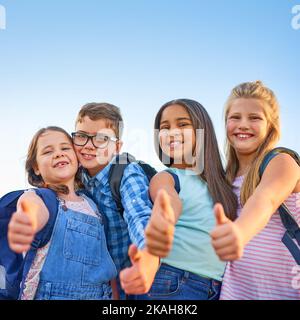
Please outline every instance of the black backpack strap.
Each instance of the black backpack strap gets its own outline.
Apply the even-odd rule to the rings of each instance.
[[[134,156],[133,156],[128,153],[124,153],[117,156],[112,164],[109,172],[108,179],[112,195],[115,202],[118,210],[122,218],[123,218],[124,209],[121,200],[120,187],[124,172],[129,163],[137,163],[141,167],[150,182],[151,178],[158,172],[148,164],[141,161],[137,161]]]
[[[300,246],[300,229],[297,223],[292,216],[289,210],[286,206],[285,204],[282,204],[279,209],[280,216],[283,224],[287,230],[284,235],[282,239],[282,241],[288,249],[294,258],[298,265],[300,265],[300,252],[299,248],[294,241],[294,239],[296,240],[299,246]]]
[[[117,208],[121,216],[123,217],[123,211],[124,211],[121,200],[120,189],[121,181],[125,170],[128,164],[136,160],[135,159],[134,157],[127,153],[124,153],[120,155],[117,155],[114,161],[111,165],[111,167],[109,171],[108,178],[109,183],[111,192],[114,200],[117,206]]]
[[[300,264],[300,250],[293,239],[295,239],[300,247],[300,230],[299,225],[286,205],[283,203],[278,209],[282,222],[287,231],[285,233],[282,239],[282,241],[290,252],[299,266]],[[259,169],[259,173],[261,178],[263,173],[270,161],[280,153],[286,153],[293,157],[300,167],[300,158],[298,154],[294,151],[283,147],[279,147],[272,150],[266,155]]]
[[[175,183],[175,189],[178,194],[179,194],[181,189],[180,184],[180,183],[177,173],[176,175],[173,171],[169,170],[165,170],[165,172],[169,173],[173,178]]]
[[[148,164],[142,161],[137,161],[136,163],[140,166],[146,175],[149,181],[150,183],[150,181],[154,175],[156,175],[157,172],[155,168],[154,168]]]

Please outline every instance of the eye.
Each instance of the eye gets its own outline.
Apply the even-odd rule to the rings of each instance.
[[[101,135],[103,134],[99,135],[96,135],[95,140],[98,142],[107,142],[109,139],[109,137],[105,135]]]
[[[159,130],[161,131],[164,130],[169,130],[169,126],[168,126],[164,125],[166,126],[161,126]]]
[[[189,123],[180,123],[179,122],[178,127],[183,127],[188,126],[191,124]]]
[[[234,115],[232,116],[231,116],[227,119],[240,119],[240,116]]]
[[[69,147],[65,147],[61,149],[64,151],[67,150],[71,150],[71,148]]]
[[[42,155],[46,155],[51,153],[53,151],[50,150],[46,150],[48,151],[44,151],[42,154]]]
[[[255,116],[251,117],[250,116],[250,120],[262,120],[261,117]]]

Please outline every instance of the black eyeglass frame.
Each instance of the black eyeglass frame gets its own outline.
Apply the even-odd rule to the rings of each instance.
[[[107,147],[110,141],[115,142],[117,142],[119,139],[115,137],[111,137],[101,133],[97,133],[96,135],[89,135],[85,133],[81,132],[73,132],[71,134],[74,145],[79,146],[85,146],[88,142],[90,140],[95,148],[99,149],[103,149]],[[94,138],[95,138],[100,135],[106,139],[108,139],[105,141],[105,145],[101,146],[96,146],[94,142]],[[82,144],[75,143],[75,139],[76,135],[86,136],[86,142]]]

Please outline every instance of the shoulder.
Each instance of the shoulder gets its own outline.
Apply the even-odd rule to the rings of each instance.
[[[162,184],[170,184],[174,186],[175,184],[174,175],[176,175],[177,174],[170,171],[162,171],[158,173],[151,179],[151,184],[157,183]]]
[[[149,180],[146,174],[139,164],[135,163],[131,163],[126,166],[126,167],[123,173],[121,184],[123,187],[127,185],[131,185],[135,184],[142,185],[146,187],[150,186],[149,185]]]
[[[299,185],[300,177],[300,167],[292,156],[288,154],[284,153],[280,153],[270,160],[262,175],[261,182],[260,180],[259,187],[262,188],[269,188],[271,185],[273,189],[276,186],[277,190],[288,189],[298,191],[297,186]]]
[[[298,173],[300,176],[300,168],[295,159],[290,155],[286,153],[281,153],[272,158],[271,160],[266,169],[266,170],[273,171],[278,171],[278,173],[283,173],[287,171],[289,172],[293,172],[296,174]]]
[[[30,200],[34,199],[36,201],[42,201],[40,197],[39,197],[34,189],[27,189],[29,190],[24,190],[23,194],[20,196],[19,201],[19,202],[24,199],[32,199]]]
[[[145,176],[147,175],[145,173],[139,164],[135,162],[132,162],[127,165],[124,171],[124,176],[128,176],[132,175],[137,174]]]
[[[36,192],[36,190],[32,189],[25,191],[24,192],[19,198],[18,201],[17,206],[21,206],[20,205],[23,200],[28,201],[32,203],[34,203],[40,207],[40,208],[47,209],[48,212],[47,204],[44,201]],[[52,202],[51,203],[52,205]]]

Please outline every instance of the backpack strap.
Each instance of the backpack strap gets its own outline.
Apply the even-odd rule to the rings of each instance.
[[[48,209],[49,213],[49,219],[45,227],[36,235],[34,240],[32,244],[33,247],[40,248],[45,246],[49,241],[51,237],[54,225],[56,220],[58,209],[58,203],[59,203],[55,192],[50,189],[42,188],[35,190],[36,194],[40,196]]]
[[[108,176],[109,183],[111,192],[114,200],[117,206],[117,208],[122,218],[123,218],[124,210],[121,199],[120,188],[124,172],[127,166],[131,163],[137,163],[141,167],[150,182],[151,178],[158,172],[148,164],[141,161],[137,161],[134,156],[128,153],[122,153],[124,154],[117,155],[114,161],[111,166]]]
[[[164,171],[168,173],[173,177],[175,185],[174,187],[177,193],[179,194],[181,189],[180,184],[179,178],[178,175],[173,172],[174,171],[168,170],[166,170]]]
[[[49,189],[43,188],[39,189],[34,189],[37,195],[39,195],[44,202],[49,211],[49,218],[47,223],[45,227],[37,233],[31,245],[31,247],[24,258],[21,266],[19,272],[17,279],[18,283],[21,283],[19,294],[19,300],[24,289],[25,280],[28,273],[35,258],[38,249],[45,246],[49,242],[52,235],[53,229],[55,224],[58,211],[58,200],[55,192]]]
[[[286,231],[282,239],[282,241],[290,252],[299,266],[300,264],[300,250],[293,239],[295,239],[300,247],[300,230],[299,225],[286,205],[283,203],[278,209],[281,219],[283,224],[286,229]],[[293,157],[300,167],[300,158],[298,154],[294,151],[283,147],[279,147],[272,150],[265,156],[259,170],[260,177],[262,177],[263,173],[270,161],[280,153],[286,153]]]
[[[111,192],[114,200],[117,206],[117,208],[121,216],[123,217],[123,213],[124,209],[122,205],[121,199],[120,188],[122,178],[125,170],[129,163],[136,161],[134,157],[127,153],[124,153],[120,155],[117,155],[109,170],[108,179],[110,187]]]

